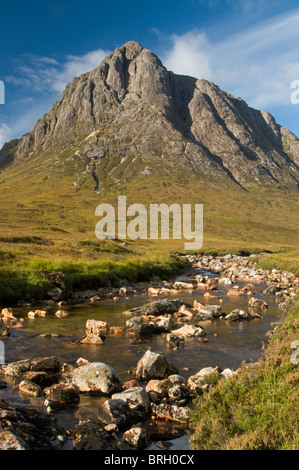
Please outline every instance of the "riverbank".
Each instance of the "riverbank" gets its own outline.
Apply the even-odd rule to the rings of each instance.
[[[57,287],[64,292],[59,300],[68,301],[76,291],[95,290],[102,288],[121,287],[121,281],[125,279],[132,285],[144,281],[149,281],[156,277],[168,279],[184,271],[188,266],[186,258],[178,254],[171,253],[166,247],[165,251],[161,251],[157,257],[131,256],[127,253],[118,253],[112,262],[101,255],[101,260],[94,261],[84,260],[74,255],[71,259],[60,260],[56,255],[51,259],[42,259],[41,257],[30,259],[20,257],[12,258],[8,256],[2,257],[0,252],[0,303],[14,305],[20,301],[34,303],[51,298],[47,293]],[[257,268],[270,271],[276,269],[288,271],[299,277],[299,256],[298,251],[283,250],[276,253],[268,253],[254,254],[260,252],[253,249],[237,248],[233,250],[223,249],[216,250],[208,249],[191,256],[220,258],[230,254],[243,257],[252,256],[252,260]],[[118,245],[112,249],[127,250]],[[95,259],[99,254],[94,253]],[[112,251],[109,252],[113,260]],[[108,250],[112,250],[110,244]]]
[[[29,262],[5,262],[0,265],[0,302],[3,304],[8,302],[15,303],[19,301],[35,302],[52,298],[47,293],[55,287],[64,292],[60,300],[68,300],[75,291],[97,289],[101,287],[115,287],[120,286],[120,279],[126,279],[131,283],[146,281],[155,276],[168,278],[181,272],[187,265],[186,260],[174,255],[171,255],[162,259],[131,259],[122,262],[114,261],[76,262],[44,261],[40,260]]]
[[[299,450],[298,420],[297,407],[299,396],[298,382],[299,378],[298,366],[299,324],[299,296],[290,303],[290,309],[284,321],[276,325],[268,345],[265,350],[265,357],[253,364],[244,364],[237,374],[226,381],[220,380],[203,399],[197,398],[191,420],[190,430],[192,448],[196,450]]]

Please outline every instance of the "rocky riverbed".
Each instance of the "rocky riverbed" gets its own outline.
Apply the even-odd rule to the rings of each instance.
[[[122,279],[120,288],[102,288],[96,291],[76,292],[68,302],[63,300],[63,290],[55,286],[49,293],[49,298],[37,306],[22,303],[14,308],[3,306],[0,322],[0,335],[8,356],[6,363],[0,367],[0,449],[37,449],[41,448],[96,449],[144,449],[155,443],[156,448],[168,448],[187,430],[193,399],[198,395],[205,395],[217,380],[227,380],[237,372],[242,360],[252,359],[237,353],[241,338],[252,355],[252,337],[244,338],[244,330],[260,331],[254,347],[261,354],[262,342],[271,326],[271,320],[284,313],[288,302],[298,291],[299,281],[293,274],[276,270],[266,271],[257,268],[253,257],[240,257],[229,255],[223,257],[202,257],[188,256],[191,268],[173,280],[154,279],[147,283],[133,285]],[[219,337],[231,334],[231,347],[219,342]],[[49,353],[37,358],[34,353],[45,351]],[[102,304],[108,308],[106,316],[101,313]],[[215,359],[225,350],[221,360],[215,364]],[[84,313],[82,317],[75,314],[80,307]],[[109,315],[109,305],[113,305],[114,311]],[[52,325],[59,329],[60,333],[54,333]]]

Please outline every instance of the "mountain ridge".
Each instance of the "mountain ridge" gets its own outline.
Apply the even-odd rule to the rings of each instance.
[[[156,55],[136,42],[130,41],[106,57],[98,67],[74,79],[65,89],[61,97],[35,125],[32,131],[26,134],[20,139],[6,143],[0,151],[0,170],[4,171],[8,168],[49,151],[60,153],[62,148],[73,148],[74,175],[80,180],[80,175],[76,175],[75,167],[82,161],[96,184],[94,191],[104,191],[101,181],[106,178],[102,163],[109,158],[113,164],[109,172],[111,184],[125,173],[129,180],[141,174],[151,174],[155,171],[173,172],[186,170],[200,178],[208,177],[221,178],[225,177],[244,188],[257,184],[281,186],[298,186],[299,139],[288,130],[278,125],[273,117],[267,111],[258,111],[251,108],[241,99],[223,91],[216,85],[203,79],[177,75],[167,70]],[[56,169],[60,165],[56,158]]]

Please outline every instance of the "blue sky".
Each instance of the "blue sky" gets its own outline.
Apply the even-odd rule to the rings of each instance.
[[[8,2],[2,2],[0,20],[0,79],[5,83],[5,104],[0,104],[0,148],[5,141],[18,137],[31,130],[37,119],[43,116],[60,96],[65,86],[72,78],[96,67],[107,54],[128,41],[135,40],[158,55],[166,67],[174,72],[211,80],[225,90],[246,100],[248,104],[258,109],[266,109],[274,115],[277,121],[299,136],[299,106],[291,103],[291,83],[299,78],[299,3],[293,0],[181,0],[121,1],[31,0],[27,2],[12,0]]]

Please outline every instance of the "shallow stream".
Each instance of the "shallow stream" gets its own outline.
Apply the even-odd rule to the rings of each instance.
[[[262,356],[262,343],[266,341],[266,334],[271,328],[271,323],[279,321],[282,314],[275,301],[275,296],[266,296],[262,294],[267,285],[254,284],[254,296],[265,300],[269,308],[261,313],[262,319],[257,318],[248,322],[227,322],[221,318],[211,323],[200,322],[207,334],[207,342],[201,342],[196,338],[186,339],[182,347],[175,351],[167,346],[165,336],[155,335],[148,338],[141,344],[131,344],[128,336],[107,336],[103,345],[84,345],[75,343],[85,335],[85,323],[89,319],[106,321],[109,326],[124,326],[128,317],[123,314],[124,311],[157,299],[152,296],[136,296],[116,301],[109,299],[104,299],[96,303],[87,303],[65,307],[70,315],[59,319],[53,315],[44,318],[28,319],[28,308],[14,308],[13,312],[15,316],[24,318],[24,328],[13,330],[13,335],[5,340],[5,362],[37,357],[56,356],[63,362],[74,364],[79,357],[83,357],[91,362],[103,362],[115,368],[123,382],[133,378],[128,371],[136,366],[138,361],[149,348],[166,356],[167,360],[178,368],[181,375],[186,378],[197,373],[201,369],[208,366],[237,369],[243,361],[254,362]],[[230,297],[226,295],[231,286],[219,286],[217,293],[210,292],[220,298],[207,300],[203,295],[206,290],[183,291],[173,297],[193,305],[194,300],[207,304],[219,304],[219,300],[223,298],[222,311],[228,313],[237,308],[248,310],[248,295]],[[64,428],[69,429],[82,418],[97,418],[97,409],[102,398],[81,395],[80,404],[74,408],[60,411],[56,413],[57,420]],[[23,398],[17,390],[12,389],[12,381],[6,389],[0,391],[0,397],[14,404],[29,406],[45,412],[44,398]],[[171,450],[188,448],[188,437],[173,440]],[[39,335],[48,333],[57,334],[58,337],[46,338]],[[32,310],[45,308],[39,304],[29,308]],[[149,448],[156,449],[153,443]],[[246,285],[238,282],[238,286]]]

